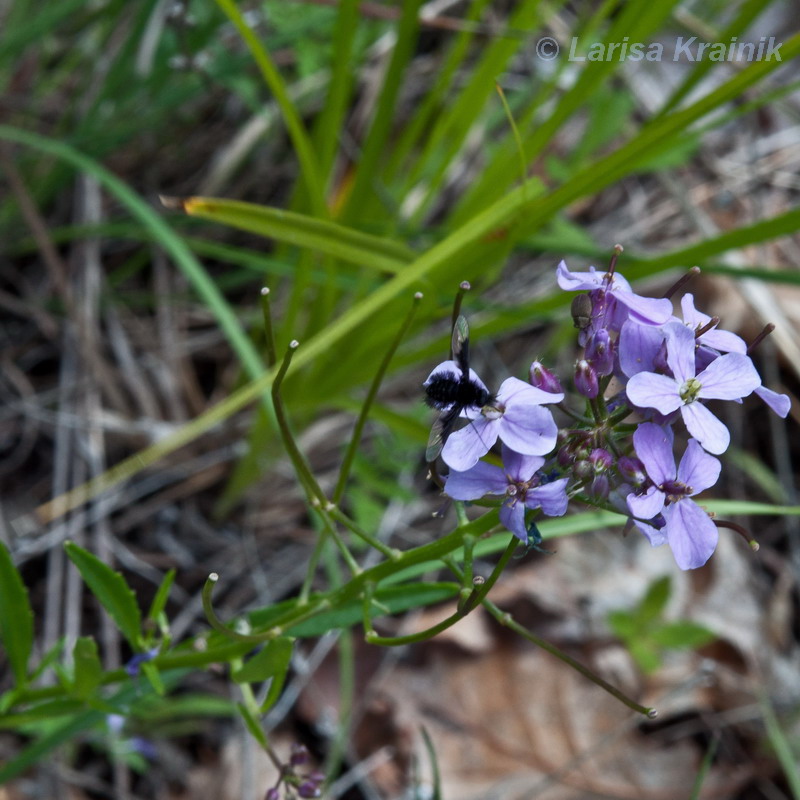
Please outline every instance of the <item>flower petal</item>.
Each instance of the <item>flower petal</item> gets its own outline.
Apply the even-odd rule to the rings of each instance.
[[[502,460],[505,474],[514,481],[522,483],[529,481],[537,471],[542,467],[545,461],[541,456],[535,455],[523,455],[513,450],[505,444],[502,445]]]
[[[625,389],[627,396],[631,403],[640,408],[654,408],[662,414],[668,414],[682,406],[682,401],[679,394],[679,385],[674,379],[667,376],[649,372],[641,372],[631,377]]]
[[[671,323],[664,328],[667,335],[667,362],[674,375],[675,380],[680,384],[695,376],[695,339],[694,332],[681,323]]]
[[[547,392],[531,385],[515,377],[510,377],[503,381],[497,394],[497,403],[507,410],[511,407],[516,408],[520,406],[533,406],[561,402],[564,398],[564,394]]]
[[[675,478],[676,472],[674,457],[672,452],[673,438],[671,429],[662,427],[652,423],[644,423],[639,425],[633,436],[634,447],[636,454],[644,465],[648,475],[657,486]]]
[[[590,267],[590,272],[571,272],[563,260],[558,264],[557,271],[557,281],[561,290],[570,291],[593,290],[602,287],[604,280],[605,273],[596,271],[594,267]]]
[[[668,541],[678,566],[684,570],[697,568],[705,564],[715,550],[718,540],[718,530],[708,515],[692,500],[686,498],[669,506],[665,511],[667,522],[665,529]]]
[[[556,444],[558,430],[551,412],[547,409],[537,405],[524,405],[520,406],[507,407],[504,415],[497,421],[500,439],[514,451],[526,455],[545,455],[551,452]]]
[[[699,398],[730,400],[737,400],[751,394],[761,383],[760,378],[749,357],[736,353],[729,353],[716,359],[696,377],[702,386],[698,394]]]
[[[452,499],[465,501],[476,500],[487,494],[505,495],[508,485],[508,481],[502,469],[494,465],[480,461],[470,469],[464,472],[452,470],[445,480],[444,492]]]
[[[686,450],[680,462],[677,473],[678,480],[691,488],[691,495],[697,494],[716,484],[721,470],[720,461],[707,453],[696,439],[690,439]]]
[[[469,470],[484,455],[489,451],[496,441],[499,433],[499,420],[489,420],[484,417],[479,417],[461,429],[450,434],[442,450],[442,457],[445,462],[452,469],[462,472]]]
[[[629,320],[622,325],[617,349],[621,368],[624,374],[630,377],[641,372],[652,372],[654,368],[654,361],[664,339],[663,333],[656,327],[644,325]]]
[[[668,540],[663,529],[659,529],[640,521],[634,519],[632,521],[636,528],[642,533],[643,533],[653,547],[659,546],[663,544]]]
[[[617,290],[612,293],[617,301],[627,308],[630,318],[641,324],[648,325],[662,325],[670,319],[673,310],[671,300],[664,298],[653,298],[643,297],[632,292],[623,290]]]
[[[631,514],[635,517],[644,520],[651,519],[663,510],[665,499],[665,493],[655,486],[651,486],[644,495],[639,495],[632,493],[627,496],[627,504]]]
[[[791,401],[788,395],[784,394],[779,394],[765,387],[761,386],[754,390],[755,394],[761,398],[769,407],[772,410],[782,418],[786,418],[791,408]]]
[[[718,419],[700,402],[692,402],[681,407],[681,413],[688,431],[702,446],[707,451],[714,454],[720,454],[726,451],[730,443],[730,434],[725,425]]]
[[[548,516],[561,516],[566,513],[568,502],[566,488],[569,478],[563,478],[528,490],[524,504],[529,508],[541,508],[544,514]]]
[[[525,544],[528,540],[528,535],[524,520],[525,508],[524,504],[515,499],[513,499],[504,503],[501,507],[499,513],[499,518],[501,523],[518,538]]]

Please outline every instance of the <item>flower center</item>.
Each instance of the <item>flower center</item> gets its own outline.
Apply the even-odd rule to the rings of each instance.
[[[481,413],[487,420],[495,420],[500,418],[504,415],[505,408],[499,404],[497,405],[486,405],[481,408]]]
[[[658,488],[666,494],[666,504],[678,501],[692,494],[692,488],[680,481],[676,480],[667,480]]]
[[[684,405],[695,401],[702,385],[697,379],[693,377],[686,381],[681,388],[679,393]]]

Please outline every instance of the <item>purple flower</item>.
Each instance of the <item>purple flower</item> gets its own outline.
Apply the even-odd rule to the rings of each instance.
[[[524,543],[529,539],[524,518],[526,508],[532,509],[539,508],[548,516],[561,516],[566,512],[568,501],[566,493],[567,477],[544,483],[544,477],[536,472],[544,465],[544,459],[539,456],[521,455],[504,446],[502,450],[504,469],[484,462],[479,462],[465,472],[454,471],[447,477],[444,490],[447,495],[457,500],[476,500],[488,494],[507,495],[500,510],[500,522]]]
[[[557,268],[557,278],[560,288],[566,291],[577,291],[602,292],[603,296],[593,296],[593,305],[600,301],[602,318],[597,325],[593,323],[594,329],[607,328],[618,331],[627,317],[646,325],[660,325],[668,321],[672,314],[672,305],[669,299],[646,298],[635,294],[626,279],[618,273],[597,272],[592,266],[589,272],[571,272],[562,259]]]
[[[679,409],[689,432],[710,453],[719,454],[727,450],[731,436],[726,428],[698,399],[738,400],[753,392],[762,383],[749,357],[736,353],[731,353],[718,357],[701,374],[695,375],[695,339],[693,331],[678,322],[666,325],[667,341],[667,362],[674,377],[648,372],[637,373],[628,381],[626,392],[631,403],[641,408],[653,408],[665,415]]]
[[[788,395],[784,394],[780,394],[763,386],[758,386],[753,392],[762,399],[768,406],[772,410],[782,418],[786,418],[791,408],[791,401]]]
[[[159,649],[156,647],[144,652],[135,654],[124,666],[124,669],[131,678],[135,678],[139,675],[141,664],[145,663],[152,660],[158,655]]]
[[[721,467],[719,460],[706,453],[696,440],[691,439],[677,469],[672,452],[672,431],[650,423],[644,423],[638,427],[633,438],[636,453],[654,484],[643,495],[629,494],[626,502],[632,515],[640,520],[650,520],[661,513],[666,523],[661,529],[635,522],[655,546],[665,540],[669,543],[678,566],[685,570],[700,567],[711,557],[718,540],[718,531],[710,516],[689,498],[714,485],[718,479]]]
[[[697,340],[698,344],[722,352],[730,352],[746,354],[747,346],[742,338],[731,332],[719,330],[714,326],[701,335]],[[694,332],[706,326],[713,318],[695,309],[693,294],[687,293],[681,298],[681,307],[684,324]]]
[[[632,321],[626,321],[622,327],[619,338],[617,350],[620,367],[625,376],[629,378],[640,372],[651,372],[656,371],[656,365],[659,354],[664,342],[665,334],[661,328],[642,325]]]
[[[556,446],[557,427],[549,410],[542,407],[542,404],[560,402],[564,397],[563,393],[549,393],[530,385],[519,379],[512,377],[503,382],[493,404],[479,409],[467,409],[464,415],[471,419],[469,424],[449,436],[442,451],[442,457],[451,469],[463,472],[475,465],[481,457],[487,453],[499,438],[512,449],[525,455],[546,455]]]

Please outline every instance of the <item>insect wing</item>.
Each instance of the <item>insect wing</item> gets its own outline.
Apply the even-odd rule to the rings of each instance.
[[[458,365],[462,373],[462,379],[466,380],[469,376],[469,329],[467,321],[464,316],[459,316],[456,320],[453,328],[451,345],[452,353],[452,357]]]
[[[432,427],[429,438],[425,456],[427,462],[432,462],[436,460],[440,454],[447,438],[450,434],[460,412],[460,408],[455,405],[444,412],[437,418]]]

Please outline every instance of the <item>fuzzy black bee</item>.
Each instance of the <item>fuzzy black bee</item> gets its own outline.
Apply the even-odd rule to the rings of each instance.
[[[430,407],[440,410],[441,414],[433,425],[426,450],[426,461],[431,462],[436,460],[462,411],[468,408],[481,408],[494,402],[495,397],[470,376],[469,357],[469,329],[466,319],[459,315],[454,325],[452,336],[452,357],[460,373],[442,372],[431,377],[425,384],[425,401]]]

